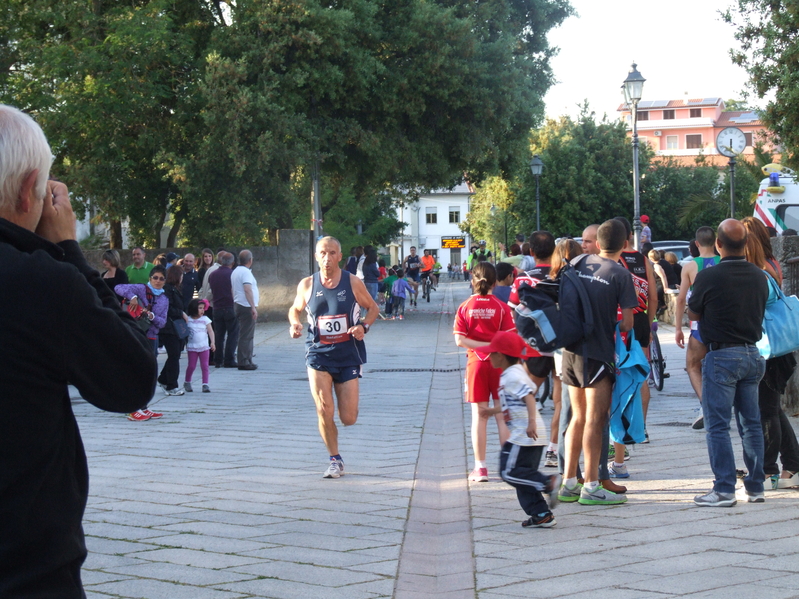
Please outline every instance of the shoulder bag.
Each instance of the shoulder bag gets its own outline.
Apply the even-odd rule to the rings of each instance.
[[[785,355],[799,349],[799,299],[795,296],[786,296],[772,276],[764,272],[769,282],[770,288],[762,326],[763,334],[757,345],[762,357],[768,359]]]

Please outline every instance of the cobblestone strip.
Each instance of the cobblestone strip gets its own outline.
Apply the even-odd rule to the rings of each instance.
[[[459,353],[452,340],[452,287],[447,285],[439,324],[433,374],[406,530],[401,552],[395,599],[446,599],[475,598],[473,545],[470,518],[470,505],[466,477],[466,451],[464,443]]]

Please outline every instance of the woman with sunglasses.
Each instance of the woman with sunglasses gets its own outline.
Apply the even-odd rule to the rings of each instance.
[[[158,264],[151,269],[148,284],[121,284],[116,286],[114,290],[116,294],[128,301],[130,308],[135,309],[141,307],[143,317],[151,321],[151,325],[146,334],[152,345],[153,351],[157,356],[158,340],[158,333],[165,325],[169,306],[169,302],[164,293],[164,287],[166,280],[166,269]],[[146,408],[127,415],[128,420],[135,421],[143,421],[160,418],[162,414],[153,412]]]

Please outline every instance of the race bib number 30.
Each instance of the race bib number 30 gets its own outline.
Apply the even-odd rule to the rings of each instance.
[[[318,321],[320,343],[325,344],[341,343],[350,339],[350,335],[347,332],[348,328],[346,315],[331,315],[319,316]]]

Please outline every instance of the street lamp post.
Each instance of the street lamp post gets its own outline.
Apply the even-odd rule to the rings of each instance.
[[[541,231],[540,220],[540,182],[539,180],[543,170],[544,164],[538,155],[534,155],[530,163],[530,168],[532,173],[536,180],[536,231]]]
[[[320,186],[319,161],[318,156],[314,158],[312,166],[312,228],[314,232],[314,244],[322,237],[322,214],[321,209]]]
[[[493,203],[490,208],[492,230],[494,229],[495,221],[497,210],[496,206]],[[496,235],[492,235],[493,239],[494,257],[494,261],[495,265],[498,261],[497,258],[497,254]]]
[[[632,125],[633,169],[634,203],[634,218],[633,223],[635,250],[640,249],[640,237],[642,229],[640,218],[639,145],[637,127],[637,108],[642,95],[643,85],[646,80],[637,70],[637,64],[633,63],[629,73],[622,86],[626,105],[631,105]]]

